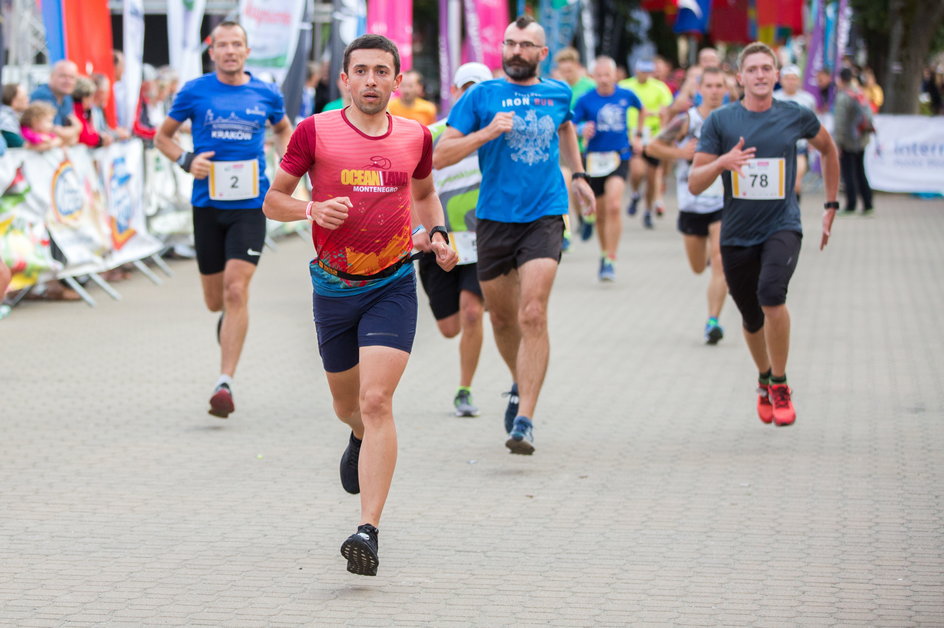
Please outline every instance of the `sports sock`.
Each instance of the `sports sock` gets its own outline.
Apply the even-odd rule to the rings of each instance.
[[[766,385],[770,383],[771,375],[771,369],[769,369],[765,372],[759,373],[759,383]]]
[[[787,378],[785,373],[783,376],[779,377],[771,375],[770,380],[770,385],[783,385],[787,383]]]
[[[231,388],[233,381],[231,376],[225,374],[221,374],[214,387],[217,388],[224,384]]]
[[[457,390],[457,393],[463,391],[471,393],[471,388],[466,386],[459,386]]]
[[[718,326],[719,322],[717,317],[709,317],[708,322],[708,324],[714,326]]]

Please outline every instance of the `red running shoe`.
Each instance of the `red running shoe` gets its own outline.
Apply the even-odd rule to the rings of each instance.
[[[769,395],[769,387],[765,384],[759,383],[757,390],[758,397],[757,404],[757,410],[758,416],[763,423],[768,424],[772,422],[774,415],[774,410]]]
[[[234,411],[234,404],[232,394],[228,385],[224,383],[219,385],[210,399],[210,407],[209,414],[221,418],[227,418],[229,414]]]
[[[792,390],[785,384],[770,384],[768,389],[770,398],[773,408],[773,422],[778,426],[785,426],[792,425],[796,419],[796,415],[794,407],[791,400]]]

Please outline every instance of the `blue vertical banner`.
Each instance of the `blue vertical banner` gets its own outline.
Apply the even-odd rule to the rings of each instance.
[[[49,53],[49,63],[52,64],[65,59],[65,33],[63,21],[63,12],[61,0],[43,0],[41,4],[44,27],[46,32],[46,42]]]
[[[707,33],[710,15],[711,0],[678,0],[678,12],[675,24],[673,29],[675,33]]]
[[[567,46],[571,45],[578,26],[580,15],[580,3],[576,0],[569,1],[566,5],[560,0],[541,0],[539,5],[540,11],[540,17],[539,21],[545,29],[547,45],[549,49],[548,55],[541,66],[541,74],[548,77],[553,67],[553,58],[556,53]]]

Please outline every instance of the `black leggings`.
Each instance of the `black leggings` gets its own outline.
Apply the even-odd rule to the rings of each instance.
[[[857,195],[861,196],[865,210],[873,209],[872,191],[866,176],[864,166],[864,151],[854,152],[841,150],[840,155],[842,179],[846,198],[845,211],[854,211],[857,203]]]
[[[730,294],[742,315],[743,327],[752,334],[764,326],[763,306],[777,306],[785,303],[789,282],[796,268],[802,237],[799,233],[792,231],[779,231],[761,244],[750,246],[721,246],[722,263]]]

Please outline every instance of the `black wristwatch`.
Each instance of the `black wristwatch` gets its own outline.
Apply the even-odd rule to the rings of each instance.
[[[441,233],[443,236],[446,244],[449,244],[449,236],[447,231],[444,226],[436,226],[429,230],[429,236],[432,243],[432,236],[436,233]]]
[[[574,172],[571,177],[572,181],[581,178],[585,180],[589,181],[591,177],[588,173],[584,172]]]
[[[824,207],[826,210],[833,209],[839,210],[840,204],[838,201],[829,201],[824,204]]]
[[[195,156],[192,152],[184,151],[178,158],[175,163],[179,166],[186,172],[190,173],[191,165],[195,157]]]

